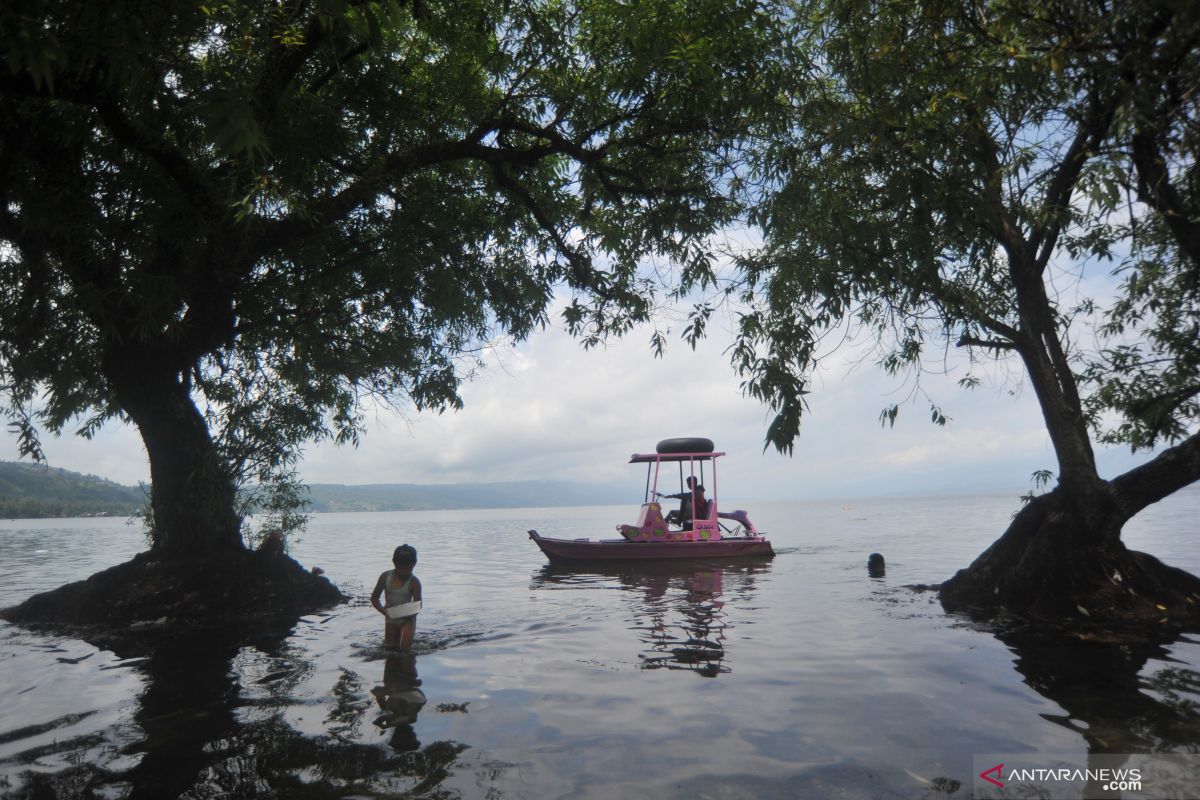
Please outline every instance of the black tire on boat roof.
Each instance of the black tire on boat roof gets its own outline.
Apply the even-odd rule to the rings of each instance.
[[[660,454],[683,453],[709,453],[714,451],[714,443],[711,439],[699,437],[683,437],[666,439],[659,441],[656,446],[656,452]]]

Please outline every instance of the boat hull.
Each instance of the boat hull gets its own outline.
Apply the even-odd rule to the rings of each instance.
[[[775,554],[769,541],[762,536],[730,538],[711,541],[644,541],[634,542],[622,539],[604,540],[576,539],[558,539],[540,536],[535,530],[528,534],[552,563],[587,561],[627,561],[638,560],[761,558],[771,558]]]

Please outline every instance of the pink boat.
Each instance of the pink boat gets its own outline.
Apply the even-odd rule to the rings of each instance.
[[[715,452],[711,439],[693,437],[661,440],[652,454],[633,454],[629,463],[647,463],[645,496],[636,523],[617,525],[618,539],[560,539],[541,536],[536,530],[529,530],[529,535],[551,562],[611,560],[769,558],[775,556],[770,542],[757,530],[743,509],[725,513],[718,509],[716,459],[726,453]],[[669,470],[662,470],[663,464],[678,464],[679,493],[669,495],[659,494],[660,472],[665,484]],[[664,515],[659,498],[674,498],[680,501],[679,508]],[[712,499],[706,497],[706,465],[711,475]]]

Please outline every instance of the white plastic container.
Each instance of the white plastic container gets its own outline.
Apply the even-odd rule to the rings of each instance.
[[[397,620],[415,616],[421,609],[421,601],[414,601],[408,603],[392,606],[387,608],[387,617],[391,620]]]

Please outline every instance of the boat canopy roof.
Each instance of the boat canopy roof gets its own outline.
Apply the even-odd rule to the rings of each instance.
[[[722,452],[715,452],[714,441],[705,437],[679,437],[661,440],[657,443],[655,454],[632,454],[630,463],[702,461],[712,460],[719,456],[726,455]]]
[[[668,462],[707,461],[727,454],[723,452],[698,452],[694,453],[665,453],[633,454],[629,463]]]

